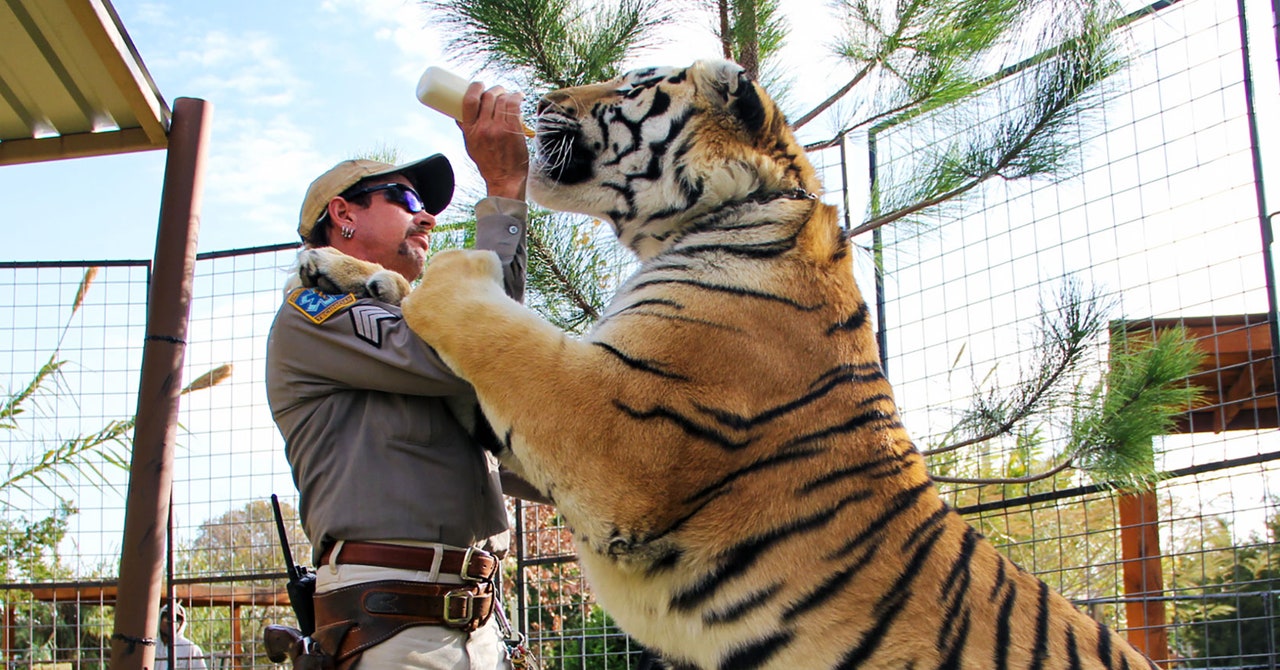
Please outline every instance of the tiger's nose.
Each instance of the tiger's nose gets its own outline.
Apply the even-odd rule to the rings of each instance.
[[[539,100],[536,107],[537,114],[542,114],[551,109],[568,116],[573,116],[575,112],[570,96],[560,91],[554,91],[544,95]]]

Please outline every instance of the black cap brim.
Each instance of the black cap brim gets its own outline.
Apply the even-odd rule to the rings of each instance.
[[[454,175],[450,161],[442,154],[434,154],[416,162],[400,166],[383,174],[402,174],[407,178],[421,197],[426,211],[434,215],[444,210],[450,202],[455,188]]]

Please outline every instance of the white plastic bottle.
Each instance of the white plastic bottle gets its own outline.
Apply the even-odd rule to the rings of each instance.
[[[471,82],[451,72],[436,66],[429,66],[423,73],[417,85],[416,94],[418,100],[425,105],[457,120],[461,120],[462,112],[462,100]],[[522,124],[523,130],[526,136],[533,137],[533,131]]]

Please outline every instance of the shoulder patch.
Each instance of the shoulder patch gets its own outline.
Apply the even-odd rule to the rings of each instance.
[[[358,299],[352,294],[331,295],[321,292],[313,288],[298,288],[289,294],[287,302],[300,311],[315,324],[320,324],[335,314],[339,313],[346,307],[355,303]]]
[[[380,348],[383,334],[381,325],[383,321],[397,319],[395,315],[383,308],[370,304],[363,304],[353,307],[349,312],[353,325],[354,331],[356,336],[374,346]]]

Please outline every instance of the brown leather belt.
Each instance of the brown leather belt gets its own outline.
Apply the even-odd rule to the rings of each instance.
[[[470,632],[485,624],[495,608],[494,586],[488,582],[475,582],[459,585],[439,584],[394,580],[364,583],[316,594],[314,600],[317,627],[312,637],[324,651],[335,657],[339,668],[349,667],[362,652],[410,627],[424,625],[439,625]]]
[[[359,564],[380,567],[425,571],[430,570],[435,560],[436,550],[429,547],[417,547],[357,541],[348,541],[341,544],[341,549],[333,562],[339,564]],[[498,567],[498,559],[488,552],[473,547],[466,550],[444,549],[440,561],[439,574],[455,575],[466,581],[487,581],[493,577]],[[322,566],[329,563],[336,544],[325,549],[318,563]]]

